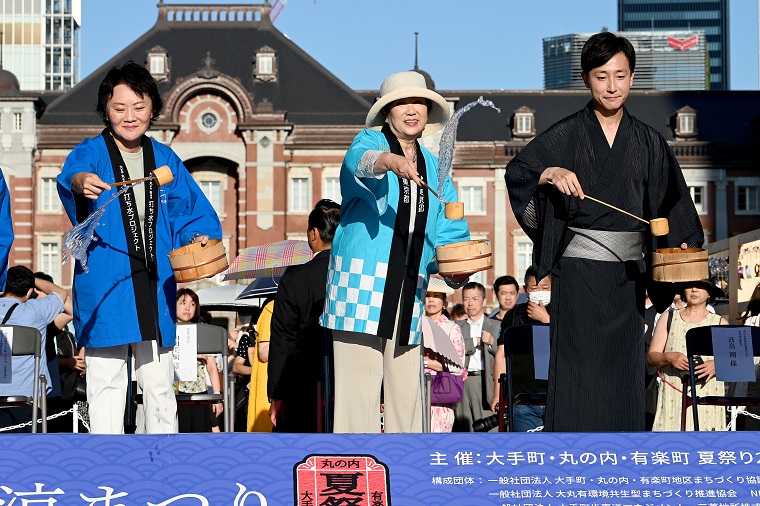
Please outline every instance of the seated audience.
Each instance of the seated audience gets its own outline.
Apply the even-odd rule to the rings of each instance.
[[[48,378],[46,393],[52,393],[51,376],[48,368],[46,347],[47,327],[58,315],[66,310],[65,303],[68,298],[66,290],[45,279],[37,278],[31,270],[24,266],[15,266],[8,269],[5,291],[0,299],[0,324],[32,327],[38,329],[42,335],[41,366],[40,374]],[[0,383],[0,396],[8,396],[15,395],[32,396],[34,385],[34,356],[14,356],[11,363],[12,375],[10,383]],[[7,427],[31,422],[33,416],[39,416],[38,412],[33,414],[31,406],[0,408],[0,427]],[[17,429],[10,432],[31,432],[31,424]],[[43,298],[37,298],[36,289],[47,296]],[[69,305],[69,316],[72,307]]]

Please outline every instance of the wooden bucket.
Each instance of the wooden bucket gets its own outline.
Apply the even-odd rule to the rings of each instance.
[[[707,250],[698,248],[688,248],[684,250],[680,248],[666,248],[664,249],[659,249],[652,253],[652,277],[653,281],[674,282],[695,281],[709,279],[708,259]]]
[[[461,242],[453,243],[436,248],[436,256],[440,275],[447,276],[465,274],[472,274],[476,272],[492,268],[493,266],[492,251],[490,241],[486,240],[472,240]]]
[[[169,260],[177,282],[187,282],[210,277],[223,271],[228,268],[228,262],[222,239],[210,239],[204,247],[199,241],[173,250],[168,254]]]

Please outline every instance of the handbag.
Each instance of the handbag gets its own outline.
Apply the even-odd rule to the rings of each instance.
[[[431,392],[431,404],[449,404],[461,402],[463,393],[464,380],[461,375],[456,375],[446,371],[436,373],[432,379]]]
[[[67,367],[61,367],[59,373],[61,385],[61,398],[68,401],[86,401],[87,397],[86,388],[86,377],[81,375],[78,370],[73,370]],[[57,349],[57,353],[59,357],[74,357],[78,352],[74,337],[68,330],[64,329],[55,338]]]

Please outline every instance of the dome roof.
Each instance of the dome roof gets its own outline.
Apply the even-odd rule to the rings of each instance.
[[[412,70],[422,75],[423,75],[424,79],[425,79],[426,87],[430,90],[435,90],[435,84],[433,79],[429,73],[417,67],[416,67]]]
[[[18,95],[20,90],[19,82],[15,75],[11,72],[4,69],[0,68],[0,95],[8,96],[9,95]]]

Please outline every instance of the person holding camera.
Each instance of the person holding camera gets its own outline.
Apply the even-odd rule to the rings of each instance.
[[[648,355],[649,364],[659,368],[660,382],[657,408],[652,431],[680,431],[681,425],[683,375],[688,374],[689,366],[686,350],[686,332],[693,328],[710,325],[728,325],[727,319],[708,311],[708,299],[722,297],[723,291],[708,280],[702,280],[683,283],[681,297],[687,303],[684,308],[671,311],[657,321]],[[715,367],[712,357],[702,357],[703,362],[694,369],[699,380],[696,395],[701,397],[706,396],[725,395],[725,384],[715,379]],[[699,406],[700,429],[705,431],[726,429],[726,412],[723,406]],[[689,406],[686,417],[686,430],[693,431],[693,418]]]
[[[550,322],[549,305],[551,298],[551,275],[538,280],[536,266],[530,266],[526,271],[524,279],[524,291],[529,298],[528,302],[519,304],[505,314],[497,341],[498,346],[494,364],[494,390],[490,405],[494,412],[498,411],[498,403],[500,392],[499,376],[506,373],[506,359],[504,349],[504,336],[507,328],[518,325]],[[515,356],[512,360],[512,376],[513,392],[518,393],[545,393],[547,389],[547,380],[536,380],[532,357]],[[545,406],[515,405],[514,410],[514,425],[511,429],[512,432],[526,432],[544,425]]]
[[[25,266],[18,265],[8,269],[5,291],[0,298],[0,325],[16,325],[36,328],[42,335],[41,365],[39,373],[48,379],[46,394],[53,393],[53,378],[57,383],[58,377],[52,378],[49,370],[46,350],[47,328],[62,312],[71,317],[71,305],[66,303],[69,297],[67,291],[54,283],[41,278],[36,278],[33,272]],[[0,396],[32,396],[35,379],[34,372],[34,356],[13,356],[11,360],[12,374],[8,383],[0,383]],[[37,413],[33,413],[30,406],[0,408],[0,428],[29,423]],[[31,432],[31,423],[29,425],[15,429],[9,432]],[[38,298],[37,290],[46,296]]]

